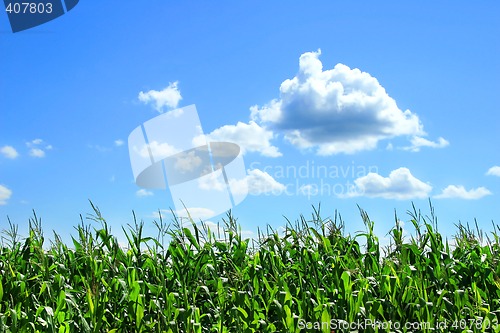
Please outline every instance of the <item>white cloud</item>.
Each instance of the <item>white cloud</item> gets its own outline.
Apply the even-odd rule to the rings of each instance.
[[[112,152],[113,148],[109,146],[104,146],[97,144],[96,145],[88,144],[87,147],[93,149],[94,149],[102,153]],[[113,144],[115,147],[119,147],[125,144],[125,143],[123,140],[119,139],[115,140],[114,140]],[[45,150],[49,150],[53,148],[52,147],[51,145],[45,147]]]
[[[500,177],[500,166],[495,166],[491,167],[487,172],[486,175],[496,176]]]
[[[211,191],[214,190],[219,191],[223,191],[227,189],[227,186],[224,180],[221,176],[220,174],[213,172],[208,174],[207,174],[197,179],[198,183],[198,187],[203,190],[207,190]]]
[[[271,194],[275,194],[277,195],[282,193],[286,190],[286,186],[282,184],[275,180],[272,176],[265,172],[259,169],[248,170],[248,174],[244,179],[238,180],[230,180],[230,185],[233,193],[241,194],[248,193],[252,195]]]
[[[178,88],[178,83],[177,81],[173,83],[170,83],[167,87],[160,91],[154,90],[150,90],[146,92],[141,91],[138,96],[139,100],[146,104],[153,103],[156,110],[161,113],[165,112],[165,108],[169,108],[172,109],[177,107],[179,102],[182,98],[181,94]]]
[[[12,191],[8,188],[2,185],[0,185],[0,207],[1,205],[5,205],[7,204],[7,200],[11,197],[12,193]]]
[[[279,122],[282,116],[282,101],[277,99],[273,99],[262,108],[257,105],[250,107],[251,114],[250,115],[251,119],[265,123],[274,123]]]
[[[15,148],[7,145],[0,148],[0,153],[6,157],[6,158],[13,159],[17,158],[19,155]]]
[[[448,146],[449,142],[443,138],[439,137],[437,142],[431,141],[422,137],[418,136],[414,136],[411,140],[411,146],[403,147],[403,150],[408,150],[414,152],[419,152],[422,147],[439,148],[443,148]]]
[[[31,144],[36,145],[42,144],[43,142],[43,140],[38,138],[33,140],[32,139]]]
[[[43,149],[35,148],[31,148],[33,149],[30,149],[29,155],[33,157],[40,158],[46,157],[45,156],[45,151],[41,150]]]
[[[156,161],[158,161],[167,157],[175,154],[179,152],[175,147],[166,143],[160,143],[156,141],[152,141],[148,145],[144,145],[140,147],[135,146],[133,147],[134,151],[138,152],[142,158],[150,158],[150,151]]]
[[[253,169],[248,171],[246,176],[240,179],[229,179],[229,185],[233,194],[250,194],[255,196],[263,194],[273,194],[278,195],[282,193],[286,190],[285,186],[277,181],[269,174],[259,169]],[[226,189],[226,184],[222,178],[215,173],[213,173],[198,179],[198,185],[201,190],[213,190],[222,191]]]
[[[45,157],[46,153],[47,150],[51,150],[53,149],[52,145],[48,144],[46,144],[45,143],[43,139],[37,138],[31,141],[27,142],[26,141],[26,145],[29,149],[30,147],[29,156],[37,158],[41,158]],[[45,145],[45,147],[41,147],[41,146],[45,144]]]
[[[176,155],[175,167],[176,169],[181,171],[182,172],[189,172],[194,170],[200,166],[202,162],[202,159],[198,156],[197,156],[195,151],[191,151],[189,152],[183,152]]]
[[[255,106],[251,107],[251,119],[267,126],[268,130],[282,133],[291,144],[301,149],[315,149],[319,155],[330,155],[340,153],[352,153],[376,148],[378,141],[398,136],[411,136],[420,137],[426,135],[418,116],[409,110],[402,111],[376,79],[368,73],[338,63],[332,70],[323,70],[323,65],[319,58],[320,50],[316,52],[309,52],[301,55],[299,63],[299,72],[294,78],[283,81],[280,88],[280,98],[273,100],[262,107]],[[419,139],[418,144],[424,144]],[[445,143],[441,140],[438,145]]]
[[[479,199],[492,194],[489,190],[484,187],[480,187],[475,189],[466,190],[464,186],[460,185],[450,185],[443,189],[441,194],[435,196],[433,197],[437,199],[454,198],[469,200],[474,200]]]
[[[202,220],[211,217],[215,215],[214,211],[211,210],[207,208],[199,207],[191,207],[187,208],[178,210],[175,211],[176,216],[177,216],[181,218],[188,218],[190,215],[192,219],[196,221],[201,219]]]
[[[370,173],[355,180],[355,187],[345,196],[348,197],[362,196],[371,197],[378,197],[388,199],[395,199],[400,200],[422,198],[427,198],[432,190],[432,186],[414,177],[411,173],[409,169],[403,167],[392,171],[388,177],[383,177],[375,173]]]
[[[231,142],[239,145],[243,152],[258,152],[264,156],[273,157],[277,157],[282,156],[277,147],[273,146],[270,142],[274,136],[272,132],[252,121],[248,123],[239,122],[235,125],[225,125],[204,136],[199,136],[193,139],[193,144],[205,144],[206,140],[210,141]]]
[[[103,146],[96,144],[98,145],[92,145],[90,144],[86,146],[89,148],[94,149],[102,153],[105,153],[111,151],[111,148]]]
[[[141,189],[137,191],[136,194],[139,197],[153,196],[154,194],[153,192],[143,189]]]

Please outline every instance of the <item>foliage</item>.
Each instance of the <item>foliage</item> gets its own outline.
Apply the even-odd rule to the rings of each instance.
[[[223,232],[210,230],[206,224],[183,223],[174,217],[172,228],[161,219],[155,223],[159,234],[154,238],[143,236],[143,222],[136,221],[124,229],[128,241],[127,248],[120,246],[98,208],[93,205],[92,224],[79,223],[71,247],[63,243],[56,233],[49,247],[45,244],[41,221],[36,215],[30,220],[28,238],[20,239],[17,227],[9,221],[9,229],[3,231],[0,256],[0,332],[317,332],[346,332],[358,330],[362,332],[499,332],[500,304],[499,229],[496,225],[490,240],[482,232],[460,224],[452,247],[437,231],[437,223],[431,207],[431,217],[425,217],[413,207],[409,214],[416,233],[405,241],[399,218],[390,233],[391,245],[383,249],[374,233],[374,222],[360,209],[367,230],[353,236],[344,234],[342,219],[336,213],[333,219],[322,220],[319,208],[314,210],[310,221],[303,216],[292,224],[289,220],[282,234],[269,227],[254,241],[243,239],[236,219],[229,213],[223,221]]]

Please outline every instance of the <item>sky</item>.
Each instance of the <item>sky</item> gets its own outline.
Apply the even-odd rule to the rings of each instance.
[[[347,233],[365,230],[357,206],[367,211],[380,238],[385,241],[397,215],[411,234],[408,212],[414,204],[424,215],[430,213],[429,200],[434,207],[440,232],[450,238],[456,231],[455,224],[476,221],[481,228],[492,231],[492,222],[500,222],[500,153],[495,147],[500,140],[499,127],[500,55],[500,4],[495,1],[421,1],[417,2],[385,1],[215,1],[165,1],[131,2],[117,1],[82,2],[61,17],[28,30],[12,33],[6,13],[0,16],[0,229],[8,228],[8,219],[19,226],[21,233],[26,233],[29,219],[36,211],[49,238],[52,229],[67,239],[81,219],[92,213],[89,199],[98,207],[117,235],[123,226],[133,223],[133,213],[145,222],[146,232],[154,234],[153,222],[160,213],[169,222],[175,199],[170,190],[142,188],[136,184],[129,149],[129,135],[148,120],[194,104],[207,142],[231,142],[240,146],[248,195],[231,210],[246,236],[255,237],[258,228],[279,228],[303,215],[308,219],[319,204],[323,218],[332,217],[337,210],[344,220]],[[189,207],[194,217],[215,225],[225,214],[207,217],[201,207]]]

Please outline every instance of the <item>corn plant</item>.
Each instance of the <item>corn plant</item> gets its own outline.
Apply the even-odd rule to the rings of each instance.
[[[330,218],[323,218],[319,208],[314,208],[310,219],[303,216],[293,222],[287,219],[285,230],[280,233],[269,226],[259,231],[257,239],[243,239],[240,226],[230,211],[220,223],[220,228],[212,231],[206,224],[174,217],[169,225],[161,218],[153,223],[157,230],[156,237],[144,236],[144,223],[134,216],[132,223],[123,228],[127,242],[126,246],[121,246],[99,209],[91,203],[93,214],[79,220],[71,244],[65,244],[55,232],[49,245],[45,240],[41,219],[35,213],[29,221],[29,233],[24,239],[19,235],[17,226],[8,219],[8,228],[3,230],[0,246],[0,332],[197,332],[370,332],[499,332],[500,306],[500,228],[495,224],[490,236],[476,227],[459,224],[452,244],[442,238],[432,206],[430,216],[425,216],[413,206],[408,215],[415,232],[406,240],[400,220],[396,215],[389,246],[383,248],[374,232],[374,223],[363,209],[359,210],[366,229],[353,235],[345,234],[343,218],[337,212]]]

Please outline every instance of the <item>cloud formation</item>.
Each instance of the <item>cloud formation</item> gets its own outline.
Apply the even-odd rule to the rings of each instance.
[[[314,149],[320,155],[329,155],[341,153],[354,153],[360,151],[374,149],[380,140],[401,136],[413,136],[417,149],[424,146],[439,147],[447,144],[446,140],[433,143],[422,138],[426,134],[417,115],[408,110],[402,111],[376,79],[368,73],[338,63],[332,70],[323,70],[323,63],[318,59],[322,51],[302,53],[299,63],[299,72],[294,78],[283,81],[280,88],[280,98],[273,100],[261,107],[255,106],[251,107],[251,120],[267,126],[270,130],[282,133],[288,142],[301,149]]]
[[[11,146],[7,145],[6,145],[0,148],[0,154],[1,154],[5,157],[10,159],[14,159],[18,157],[19,155],[15,148]]]
[[[46,151],[51,150],[53,149],[52,145],[48,144],[45,143],[43,139],[38,138],[33,140],[25,143],[30,150],[29,151],[29,155],[32,157],[38,158],[42,158],[46,156]]]
[[[31,148],[29,154],[30,156],[38,158],[42,158],[45,157],[45,151],[41,149],[37,148]]]
[[[150,158],[150,154],[158,161],[162,159],[166,158],[179,152],[175,147],[167,143],[160,143],[157,141],[153,141],[148,144],[139,147],[135,146],[132,147],[133,150],[139,153],[140,156],[145,159]]]
[[[140,190],[136,191],[136,196],[140,197],[153,196],[154,194],[154,193],[145,189],[138,189]]]
[[[236,125],[225,125],[202,137],[195,137],[193,144],[198,145],[205,144],[203,140],[224,142],[231,142],[239,145],[243,153],[248,152],[257,152],[264,156],[271,157],[278,157],[282,155],[278,148],[272,145],[270,141],[272,140],[274,136],[272,132],[259,125],[253,121],[247,123],[238,122]]]
[[[203,160],[197,155],[195,151],[190,151],[188,152],[182,152],[178,154],[176,154],[175,159],[176,159],[174,165],[176,170],[177,170],[183,173],[187,173],[191,172],[199,167],[203,162]]]
[[[464,186],[460,185],[450,185],[443,189],[441,194],[434,196],[434,198],[439,199],[444,199],[453,198],[469,200],[476,200],[492,194],[488,189],[484,187],[480,187],[475,189],[466,190]]]
[[[275,194],[277,195],[283,193],[286,189],[285,185],[282,184],[277,181],[270,175],[266,172],[259,169],[252,169],[247,171],[247,175],[243,180],[230,181],[230,185],[233,191],[238,194],[242,193],[246,193],[246,190],[250,194],[255,196],[265,194]]]
[[[199,207],[187,207],[189,208],[185,208],[178,210],[174,211],[175,215],[180,218],[186,219],[190,217],[194,220],[203,220],[212,216],[214,216],[215,213],[211,210],[207,208]]]
[[[429,140],[419,136],[414,136],[411,140],[411,146],[404,147],[403,150],[408,150],[414,152],[419,152],[422,147],[439,148],[443,148],[448,146],[449,142],[445,139],[441,137],[440,136],[436,142],[432,141]]]
[[[353,197],[362,196],[378,198],[404,200],[411,199],[418,199],[427,198],[432,190],[432,186],[426,183],[425,183],[413,176],[408,168],[401,167],[391,172],[388,177],[384,177],[376,173],[369,173],[365,176],[359,177],[354,181],[355,187],[345,197]]]
[[[229,185],[233,194],[248,194],[256,196],[264,194],[269,194],[280,195],[286,190],[286,186],[278,182],[268,173],[259,169],[252,169],[247,171],[247,175],[243,178],[239,179],[229,179]],[[199,188],[203,190],[213,190],[222,191],[227,188],[226,184],[214,173],[198,179]]]
[[[491,167],[487,172],[486,175],[495,176],[500,177],[500,166],[495,166]]]
[[[142,102],[146,104],[153,104],[155,109],[160,113],[162,113],[167,109],[172,109],[177,107],[179,102],[182,98],[180,91],[178,88],[178,81],[170,83],[167,87],[160,91],[154,90],[150,90],[146,92],[141,91],[138,96],[138,99]]]
[[[7,204],[7,200],[11,197],[12,193],[12,192],[10,189],[3,185],[0,185],[0,207],[1,205],[5,205]]]

